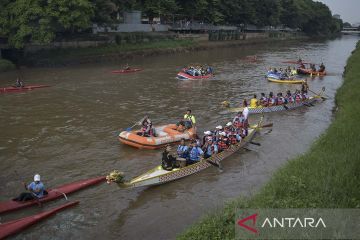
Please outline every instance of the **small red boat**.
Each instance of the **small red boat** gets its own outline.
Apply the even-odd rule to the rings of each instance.
[[[41,213],[15,220],[0,224],[0,239],[2,239],[9,236],[17,233],[37,223],[38,222],[55,214],[58,212],[70,207],[77,205],[80,201],[73,201],[75,202],[70,202],[62,205],[60,206],[47,211],[41,212]]]
[[[177,78],[182,80],[186,80],[191,79],[191,80],[200,79],[208,79],[214,76],[213,75],[212,73],[204,74],[206,75],[194,76],[192,75],[187,73],[186,70],[187,69],[182,69],[182,71],[181,71],[177,74]]]
[[[26,85],[28,86],[20,87],[16,87],[12,86],[6,87],[1,87],[0,89],[0,93],[7,93],[20,92],[27,91],[40,88],[51,87],[48,85]]]
[[[80,181],[64,185],[57,188],[51,189],[48,190],[48,194],[42,198],[41,198],[37,201],[38,200],[33,200],[22,202],[14,201],[12,200],[8,201],[0,202],[0,214],[3,213],[13,211],[31,206],[38,204],[38,202],[46,202],[57,199],[64,196],[64,194],[68,194],[96,184],[102,182],[106,180],[106,176],[101,176],[103,177],[99,177]]]
[[[126,69],[116,70],[112,71],[112,73],[117,74],[123,74],[137,72],[143,70],[139,68],[129,68],[131,69]]]
[[[326,75],[326,71],[313,71],[312,69],[302,68],[298,68],[297,71],[298,74],[309,75],[320,76],[324,76]]]

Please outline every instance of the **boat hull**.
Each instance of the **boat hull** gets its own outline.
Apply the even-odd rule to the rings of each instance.
[[[183,80],[195,80],[204,79],[208,79],[214,76],[212,75],[214,74],[208,74],[201,76],[193,76],[183,71],[181,71],[177,74],[177,78]]]
[[[29,85],[21,88],[13,87],[14,86],[0,88],[0,93],[12,93],[28,91],[35,89],[42,88],[51,87],[48,85]]]
[[[119,141],[127,145],[138,148],[143,149],[157,149],[162,147],[168,144],[179,142],[183,138],[187,140],[193,137],[196,132],[195,128],[188,129],[183,132],[179,132],[175,130],[176,126],[174,123],[166,125],[155,127],[155,133],[159,136],[155,137],[145,137],[137,135],[137,132],[140,132],[140,130],[124,131],[119,134]]]
[[[64,204],[60,206],[44,212],[27,217],[0,224],[0,239],[10,236],[19,232],[55,214],[58,212],[74,206],[78,204],[80,202],[78,201],[74,201],[76,202],[71,202]]]
[[[101,182],[105,182],[106,178],[104,175],[103,177],[99,177],[80,181],[64,185],[53,189],[49,189],[47,195],[40,199],[38,200],[40,201],[33,200],[22,202],[15,201],[11,200],[10,201],[0,202],[0,214],[3,213],[17,210],[32,206],[38,204],[38,202],[42,202],[40,203],[46,202],[57,199],[63,197],[63,193],[68,194],[75,192],[87,187],[97,184]]]
[[[300,68],[297,69],[298,74],[307,75],[321,76],[325,76],[326,75],[326,71],[321,72],[317,71],[314,71],[310,69]]]
[[[156,185],[162,184],[176,180],[199,172],[213,165],[207,161],[210,161],[216,163],[221,161],[228,157],[237,151],[249,142],[254,136],[257,130],[257,128],[253,129],[249,129],[249,133],[247,137],[242,140],[241,142],[235,145],[232,145],[227,149],[207,159],[191,165],[187,166],[183,168],[177,168],[170,171],[163,170],[161,166],[157,166],[157,167],[139,176],[132,179],[132,180],[121,185],[120,186],[128,188],[140,187]]]
[[[282,80],[269,77],[267,77],[267,80],[274,83],[289,84],[301,84],[305,81],[303,80],[297,79],[289,80],[291,79],[286,80]]]

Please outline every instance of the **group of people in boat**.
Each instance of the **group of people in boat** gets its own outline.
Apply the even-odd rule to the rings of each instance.
[[[325,66],[323,62],[319,65],[319,67],[320,68],[316,69],[316,65],[312,63],[309,63],[310,69],[314,72],[325,72],[326,67]],[[299,58],[298,63],[300,65],[299,68],[302,69],[306,69],[306,67],[304,63],[301,58]]]
[[[208,66],[204,67],[204,66],[190,66],[186,68],[183,71],[189,75],[194,76],[203,76],[214,73],[212,67]]]
[[[254,94],[253,98],[250,99],[250,108],[264,107],[268,107],[287,104],[290,103],[298,103],[302,101],[307,100],[309,97],[307,93],[308,93],[309,88],[306,82],[303,82],[301,90],[297,90],[293,93],[292,94],[290,90],[287,91],[285,95],[284,95],[280,92],[275,95],[273,92],[270,92],[268,96],[265,95],[265,93],[261,93],[260,99],[258,99],[256,94]],[[243,105],[247,105],[247,101],[245,98]]]
[[[227,123],[224,127],[220,125],[213,130],[205,131],[202,140],[198,138],[192,139],[190,145],[187,145],[185,139],[181,139],[180,145],[177,145],[176,154],[172,154],[172,146],[167,145],[162,155],[162,166],[164,170],[170,170],[199,162],[202,159],[206,159],[229,148],[229,147],[242,141],[248,134],[248,112],[243,110],[243,111],[238,112],[232,121]]]
[[[289,79],[294,76],[297,75],[297,71],[295,67],[291,68],[289,65],[288,67],[284,69],[282,68],[276,69],[278,68],[270,68],[268,72],[268,74],[274,74],[278,75],[281,80],[288,79]]]
[[[184,132],[187,129],[189,129],[195,126],[196,122],[196,120],[195,116],[191,113],[191,109],[188,109],[184,115],[182,120],[179,121],[176,125],[177,125],[177,129],[176,130],[180,132]],[[141,131],[137,133],[139,136],[148,137],[152,137],[156,135],[152,122],[148,116],[146,115],[140,122],[141,127]]]

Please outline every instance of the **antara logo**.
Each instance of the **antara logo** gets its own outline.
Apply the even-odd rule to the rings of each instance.
[[[326,228],[326,225],[324,221],[321,217],[317,219],[309,217],[302,218],[286,217],[284,218],[266,217],[264,221],[260,224],[261,228],[267,228],[265,227],[276,228],[278,227],[283,228],[297,228],[295,227],[308,228],[306,227],[314,228],[321,227]],[[258,234],[259,230],[256,227],[257,218],[258,216],[258,212],[247,217],[242,219],[237,222],[238,225],[255,234]],[[251,226],[248,224],[244,224],[249,221],[251,221]]]

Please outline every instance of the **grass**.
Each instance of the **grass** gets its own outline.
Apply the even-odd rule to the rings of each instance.
[[[336,103],[338,108],[335,119],[323,135],[316,141],[308,152],[301,156],[290,161],[275,173],[267,184],[254,196],[250,198],[239,198],[229,203],[224,207],[205,217],[179,236],[178,239],[233,239],[235,235],[234,229],[235,209],[242,208],[360,208],[360,108],[360,60],[360,40],[356,49],[348,60],[345,75],[344,83],[336,95]]]
[[[0,59],[0,72],[2,72],[9,71],[15,69],[15,65],[10,61],[4,59]]]
[[[58,49],[46,50],[42,50],[27,56],[26,62],[37,62],[37,60],[44,61],[44,60],[56,63],[66,62],[68,60],[74,60],[78,59],[95,57],[100,56],[117,54],[117,55],[129,53],[139,51],[151,50],[156,51],[161,51],[165,49],[171,49],[183,47],[188,47],[193,46],[197,43],[191,40],[158,40],[158,41],[138,43],[127,43],[119,45],[117,44],[111,44],[104,46],[95,47],[77,48]]]

